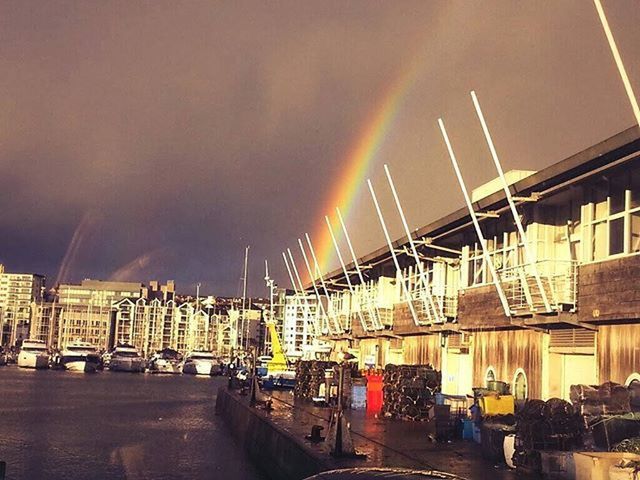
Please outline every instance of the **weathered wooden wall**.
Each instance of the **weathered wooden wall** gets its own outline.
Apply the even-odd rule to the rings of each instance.
[[[462,328],[502,327],[509,326],[510,322],[509,318],[505,315],[495,285],[489,285],[471,288],[460,292],[458,298],[458,322]]]
[[[578,277],[578,320],[585,322],[609,322],[617,320],[627,320],[640,318],[640,269],[640,256],[635,255],[622,258],[580,266]]]
[[[358,316],[354,316],[354,318],[352,318],[352,322],[351,327],[352,325],[351,333],[354,338],[359,338],[367,335],[363,328],[360,320]]]
[[[527,376],[529,398],[540,398],[542,394],[542,369],[543,347],[543,333],[527,330],[507,330],[501,331],[477,332],[473,334],[473,386],[484,386],[486,372],[489,366],[494,367],[496,374],[496,380],[504,381],[511,384],[515,373],[518,368],[522,368]]]
[[[598,332],[597,339],[598,362],[599,368],[599,382],[612,381],[623,384],[631,373],[640,372],[640,324],[629,324],[627,325],[615,325],[607,326],[601,325]]]
[[[416,326],[410,310],[407,303],[395,304],[393,316],[394,318],[394,324],[393,328],[394,334],[401,335],[409,335],[422,333],[426,333],[430,331],[429,327],[425,326]]]
[[[440,337],[437,335],[422,335],[418,336],[410,336],[404,337],[402,346],[404,355],[404,364],[432,364],[437,370],[441,369],[441,359],[442,349],[440,345]]]
[[[359,359],[361,367],[364,367],[364,362],[368,355],[374,355],[374,358],[376,366],[383,367],[387,362],[387,357],[389,338],[377,337],[379,338],[364,338],[359,341]]]

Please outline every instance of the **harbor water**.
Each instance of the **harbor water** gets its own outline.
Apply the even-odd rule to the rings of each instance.
[[[0,367],[0,460],[7,463],[7,480],[67,480],[106,479],[149,480],[173,479],[198,480],[202,479],[261,480],[265,478],[251,463],[214,411],[216,391],[227,379],[178,375],[162,375],[119,373],[106,371],[93,374],[72,373],[63,371],[41,371],[21,369],[15,366]]]

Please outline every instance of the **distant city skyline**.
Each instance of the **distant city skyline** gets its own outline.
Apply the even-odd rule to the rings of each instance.
[[[240,295],[245,245],[250,245],[248,295],[265,297],[264,260],[269,259],[271,276],[280,286],[290,287],[280,252],[291,247],[302,275],[305,269],[296,240],[309,232],[326,269],[338,267],[326,237],[322,239],[324,217],[337,206],[354,212],[346,219],[359,256],[385,244],[363,179],[370,176],[376,185],[384,182],[383,163],[389,163],[411,227],[415,229],[464,205],[435,122],[440,115],[446,119],[471,189],[492,179],[490,159],[467,94],[476,89],[506,169],[537,170],[599,142],[635,123],[594,7],[590,2],[568,1],[551,4],[498,2],[406,2],[232,3],[163,2],[91,3],[5,2],[0,5],[0,99],[0,261],[9,271],[43,273],[50,287],[57,282],[79,282],[84,278],[121,280],[172,279],[187,292],[201,282],[202,290],[228,296]],[[604,3],[634,90],[640,91],[640,13],[635,1],[609,2]],[[388,191],[379,192],[394,239],[403,233]]]

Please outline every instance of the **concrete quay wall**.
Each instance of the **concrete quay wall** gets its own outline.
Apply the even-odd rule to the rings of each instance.
[[[239,397],[222,386],[218,391],[216,403],[216,413],[221,417],[237,440],[243,447],[251,458],[270,478],[288,480],[299,480],[323,471],[333,468],[329,459],[323,458],[316,453],[310,450],[299,440],[280,427],[269,421],[264,413],[251,408],[246,403],[246,399]]]

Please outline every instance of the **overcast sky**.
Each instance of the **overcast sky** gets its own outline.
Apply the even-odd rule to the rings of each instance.
[[[384,183],[382,164],[389,163],[413,229],[464,205],[435,121],[444,117],[470,189],[495,176],[468,93],[476,89],[505,168],[539,170],[631,126],[635,122],[593,4],[587,0],[547,2],[329,1],[252,2],[0,1],[0,261],[9,270],[45,273],[48,285],[87,278],[143,281],[176,279],[179,291],[188,292],[200,281],[205,293],[238,295],[245,245],[250,245],[250,295],[265,295],[263,265],[267,257],[279,285],[290,285],[280,254],[288,246],[298,255],[297,238],[316,229],[331,186],[345,166],[345,157],[390,86],[413,61],[419,69],[370,169],[396,238],[402,232]],[[636,93],[640,92],[640,7],[637,0],[606,1],[604,6]],[[361,189],[348,224],[359,256],[385,244],[367,190]]]

